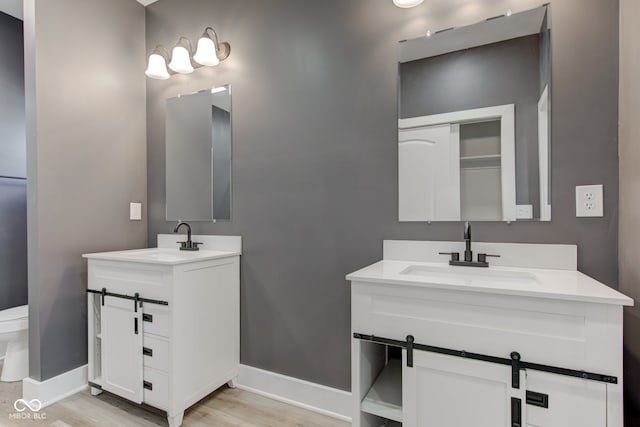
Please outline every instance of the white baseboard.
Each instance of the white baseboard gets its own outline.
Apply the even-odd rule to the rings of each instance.
[[[345,421],[352,422],[352,410],[351,393],[333,388],[294,378],[264,370],[240,364],[237,387],[266,397]]]
[[[37,399],[41,401],[43,408],[76,393],[82,391],[88,387],[87,380],[88,368],[86,364],[82,366],[44,381],[37,381],[31,378],[27,378],[23,380],[23,399],[29,401],[33,399]]]

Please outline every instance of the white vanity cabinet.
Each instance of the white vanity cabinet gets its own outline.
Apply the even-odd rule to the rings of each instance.
[[[357,427],[378,427],[382,425],[401,425],[405,427],[622,427],[622,306],[633,304],[630,298],[576,271],[576,247],[555,245],[517,245],[478,243],[476,251],[504,255],[489,268],[453,267],[441,261],[438,251],[457,251],[464,245],[454,242],[417,242],[385,241],[384,260],[349,275],[352,293],[352,363],[353,425]]]
[[[184,410],[226,383],[234,384],[239,364],[239,286],[241,241],[239,237],[205,236],[193,236],[194,240],[204,242],[201,252],[178,251],[175,245],[177,235],[162,236],[158,237],[160,248],[84,255],[88,260],[89,381],[93,394],[108,391],[136,403],[142,403],[166,411],[170,427],[181,425]]]

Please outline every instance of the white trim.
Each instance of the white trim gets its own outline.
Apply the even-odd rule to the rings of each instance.
[[[350,392],[345,391],[306,381],[245,365],[240,365],[237,387],[241,389],[295,406],[345,421],[351,422],[352,396]]]
[[[516,191],[515,158],[515,104],[510,104],[438,114],[402,119],[398,120],[399,132],[408,129],[447,124],[479,121],[493,119],[500,119],[501,127],[501,170],[502,192],[502,220],[508,222],[516,220]]]
[[[550,173],[549,156],[549,90],[546,85],[538,103],[538,130],[539,152],[540,198],[540,221],[551,221],[551,206],[549,200],[549,177]]]
[[[25,378],[23,381],[23,394],[22,398],[28,401],[33,399],[37,399],[41,401],[43,408],[56,402],[88,388],[87,379],[87,364],[79,367],[44,381],[37,381],[31,378]]]

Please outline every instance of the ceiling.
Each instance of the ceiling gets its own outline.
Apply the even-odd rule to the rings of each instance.
[[[0,0],[0,11],[12,16],[22,20],[23,18],[23,0]],[[146,6],[155,2],[159,0],[136,0],[142,5]]]

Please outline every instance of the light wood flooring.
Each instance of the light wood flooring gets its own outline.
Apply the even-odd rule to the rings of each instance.
[[[48,426],[57,427],[96,426],[123,427],[130,426],[143,427],[168,426],[165,415],[145,410],[114,396],[105,393],[93,398],[88,391],[81,392],[45,408],[39,412],[46,414],[46,420],[12,420],[9,415],[16,412],[13,406],[15,400],[22,397],[22,383],[0,383],[0,427]],[[248,392],[237,389],[231,389],[224,386],[186,411],[183,426],[202,427],[206,426],[225,427],[274,426],[281,427],[298,426],[321,427],[346,427],[351,424],[276,401]]]

